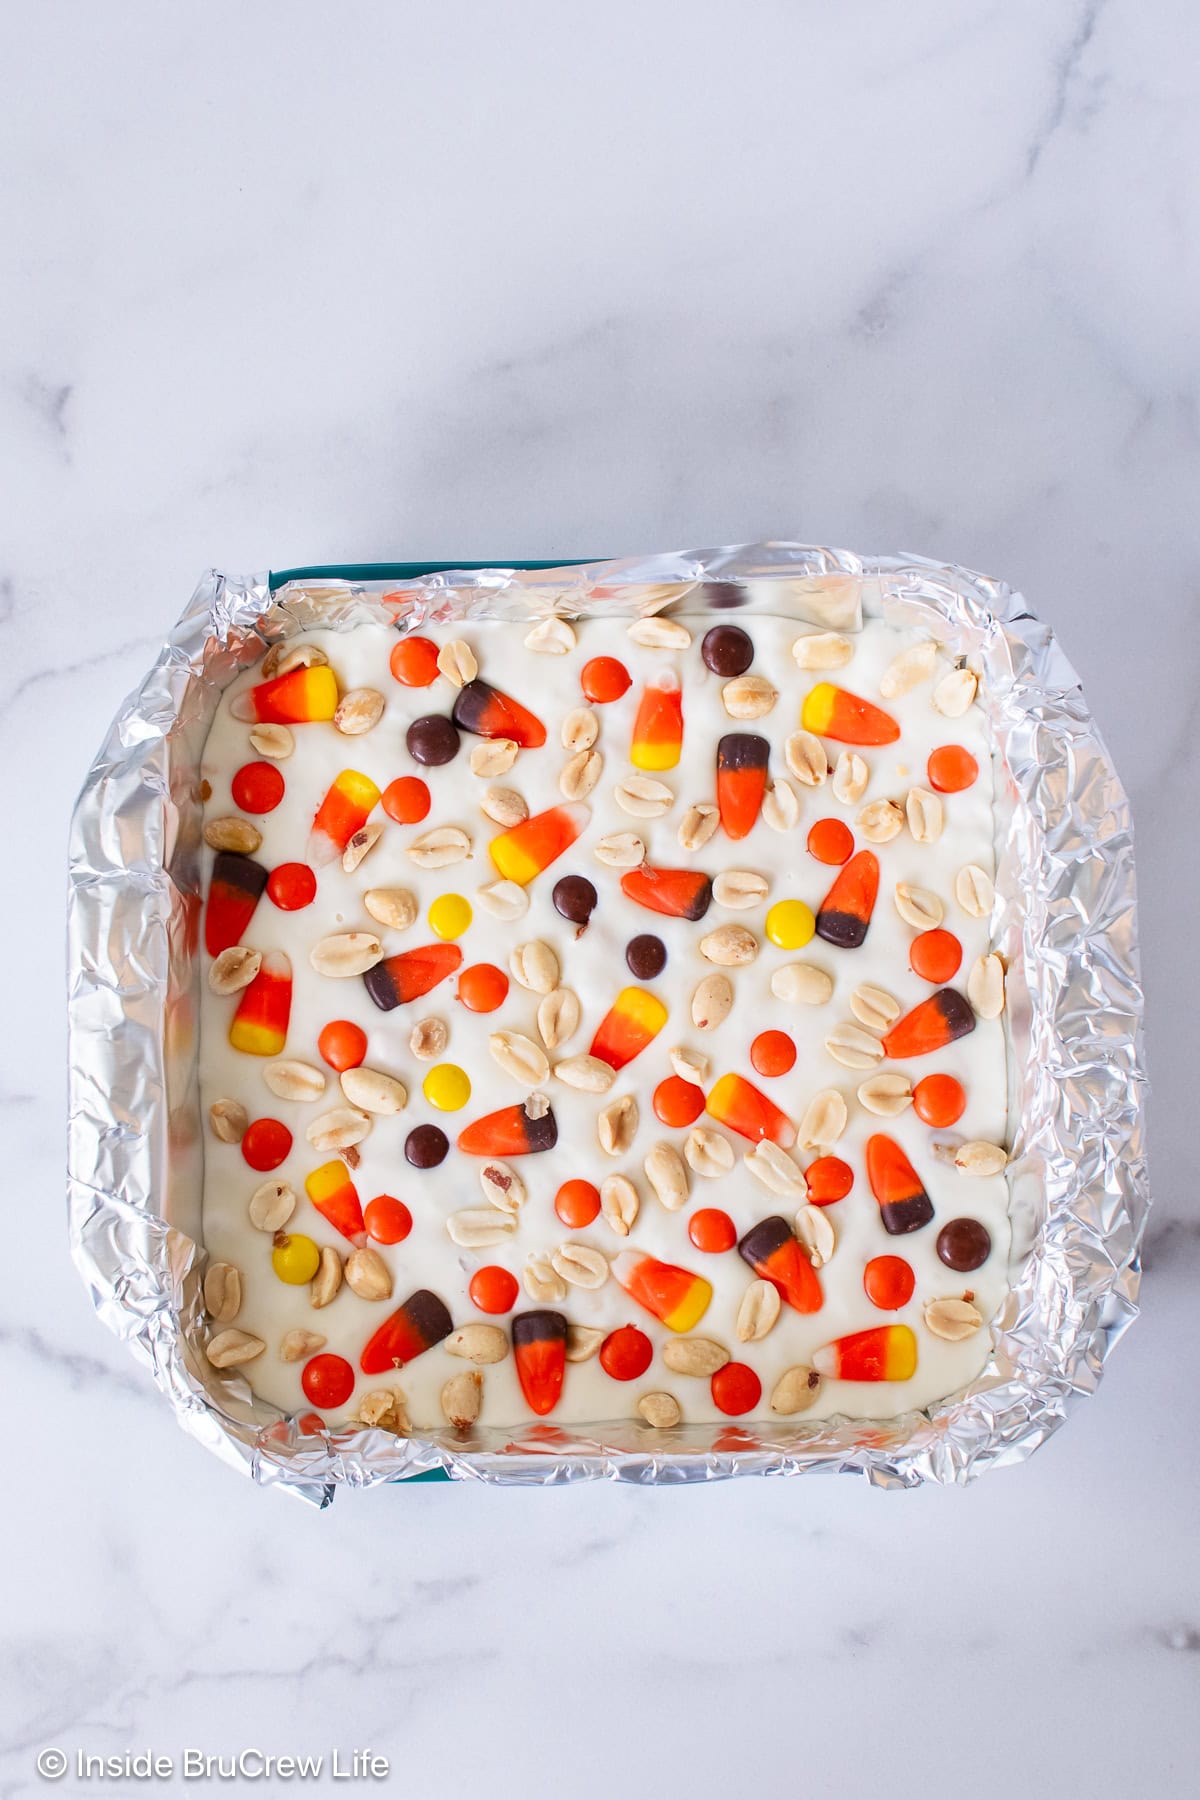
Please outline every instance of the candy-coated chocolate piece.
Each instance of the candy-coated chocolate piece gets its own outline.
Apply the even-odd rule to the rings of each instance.
[[[788,1033],[778,1030],[769,1030],[758,1034],[752,1042],[750,1049],[751,1062],[757,1073],[769,1077],[779,1077],[789,1072],[794,1067],[797,1057],[796,1045]]]
[[[712,1286],[707,1280],[684,1269],[633,1250],[619,1252],[611,1266],[612,1275],[626,1293],[673,1332],[680,1333],[693,1329],[703,1316],[712,1298]]]
[[[760,1278],[771,1281],[787,1304],[800,1313],[809,1314],[820,1310],[823,1304],[823,1294],[817,1274],[786,1219],[778,1215],[772,1215],[754,1225],[738,1242],[738,1252]]]
[[[745,631],[735,625],[718,625],[709,630],[702,641],[701,653],[704,663],[714,674],[726,678],[738,676],[746,671],[753,661],[754,649],[752,641]]]
[[[231,784],[231,797],[240,811],[260,815],[274,811],[283,798],[285,790],[284,776],[273,762],[254,761],[244,765],[235,772]]]
[[[554,806],[529,818],[493,839],[489,845],[489,855],[501,876],[522,886],[526,885],[567,850],[576,840],[590,819],[590,809],[581,803]]]
[[[319,1354],[306,1363],[301,1374],[301,1385],[306,1398],[315,1405],[330,1408],[340,1406],[349,1400],[354,1388],[355,1378],[352,1366],[342,1357],[329,1352]]]
[[[423,1170],[439,1166],[448,1154],[449,1142],[447,1135],[439,1126],[427,1122],[414,1127],[407,1135],[404,1148],[405,1158],[412,1167]]]
[[[729,837],[736,840],[747,836],[758,819],[766,789],[769,751],[768,740],[756,734],[739,732],[724,735],[718,742],[716,772],[716,796],[722,826]]]
[[[365,972],[362,978],[368,994],[380,1010],[389,1011],[423,996],[460,968],[464,954],[456,944],[439,942],[395,954]]]
[[[360,1356],[360,1369],[367,1374],[381,1374],[404,1366],[450,1335],[454,1327],[450,1313],[440,1298],[427,1289],[417,1289],[384,1323],[368,1341]]]
[[[240,1148],[244,1159],[251,1168],[259,1172],[267,1172],[280,1166],[290,1153],[293,1141],[292,1132],[281,1121],[271,1118],[261,1118],[252,1122],[247,1128],[242,1138]]]
[[[404,1241],[411,1233],[413,1222],[410,1210],[399,1198],[389,1194],[379,1194],[368,1202],[364,1210],[364,1221],[369,1236],[376,1242],[391,1245]]]
[[[576,938],[582,935],[598,902],[598,895],[594,884],[585,877],[578,875],[568,875],[559,879],[553,888],[552,899],[555,909],[560,916],[577,926]]]
[[[847,862],[853,852],[854,838],[848,826],[841,820],[834,818],[824,818],[815,822],[808,832],[807,849],[814,859],[826,865],[839,866]]]
[[[661,772],[675,767],[679,763],[683,737],[682,693],[679,678],[673,671],[667,671],[647,685],[638,709],[633,732],[630,759],[634,766],[645,771]]]
[[[406,776],[394,779],[383,791],[380,804],[388,817],[401,824],[418,823],[427,817],[431,808],[431,794],[428,786],[420,777]]]
[[[254,687],[236,697],[231,705],[232,716],[242,722],[292,724],[332,720],[338,704],[339,696],[336,678],[327,664],[313,667],[299,668]]]
[[[303,1234],[291,1234],[280,1230],[274,1236],[272,1254],[272,1268],[278,1279],[287,1285],[302,1286],[311,1281],[318,1269],[320,1258],[320,1249],[313,1239]]]
[[[980,1267],[990,1255],[992,1244],[990,1234],[981,1221],[967,1216],[950,1220],[940,1231],[936,1240],[936,1251],[941,1261],[956,1272],[970,1272]]]
[[[458,1065],[447,1063],[435,1065],[425,1076],[422,1085],[422,1091],[427,1101],[439,1111],[448,1112],[460,1110],[470,1100],[471,1084],[467,1073]]]
[[[318,1050],[324,1061],[338,1072],[360,1066],[365,1059],[368,1046],[367,1036],[360,1027],[348,1020],[333,1020],[324,1027],[318,1037]]]
[[[393,677],[402,685],[419,688],[431,685],[438,676],[438,644],[427,638],[416,636],[403,639],[394,646],[390,654],[389,665]]]
[[[816,915],[815,933],[831,945],[843,948],[857,948],[864,942],[877,898],[880,874],[879,860],[873,852],[864,850],[852,857],[835,879]]]
[[[457,1138],[458,1148],[470,1155],[508,1157],[538,1153],[552,1149],[558,1140],[557,1124],[553,1110],[549,1106],[536,1116],[531,1115],[525,1102],[517,1105],[505,1107],[486,1115],[464,1128]]]
[[[755,1143],[768,1139],[782,1148],[789,1149],[796,1142],[796,1127],[789,1117],[765,1095],[742,1076],[732,1073],[721,1076],[707,1096],[706,1108],[710,1116],[729,1129]]]
[[[879,1132],[868,1139],[866,1153],[868,1181],[880,1208],[880,1216],[885,1229],[891,1235],[903,1235],[922,1228],[934,1218],[932,1204],[906,1154],[896,1141]]]
[[[898,1310],[908,1303],[915,1289],[915,1277],[911,1266],[902,1258],[890,1255],[874,1257],[866,1264],[863,1275],[863,1286],[868,1298],[881,1310]]]
[[[812,688],[804,701],[801,716],[802,727],[819,736],[854,745],[879,746],[896,742],[900,736],[900,729],[895,719],[884,710],[847,690],[823,681]]]
[[[599,1362],[610,1378],[621,1381],[637,1379],[648,1369],[653,1358],[653,1346],[649,1338],[637,1326],[625,1325],[614,1330],[602,1342],[599,1352]]]
[[[492,1315],[507,1313],[511,1310],[519,1295],[519,1285],[515,1276],[508,1270],[496,1265],[486,1265],[473,1273],[468,1286],[468,1293],[472,1302],[479,1311]]]
[[[428,913],[428,922],[436,936],[444,940],[453,940],[463,935],[472,922],[473,912],[470,904],[464,896],[457,894],[442,894],[431,903]]]
[[[242,993],[229,1032],[229,1043],[243,1053],[260,1056],[279,1056],[286,1044],[292,997],[292,973],[290,959],[282,951],[269,951],[264,954],[258,973]]]
[[[958,1122],[966,1108],[966,1094],[960,1082],[952,1076],[942,1073],[928,1076],[917,1083],[913,1090],[913,1108],[918,1117],[926,1124],[939,1129],[945,1129]]]
[[[315,1208],[335,1230],[358,1248],[366,1242],[366,1227],[359,1196],[345,1164],[340,1159],[332,1159],[310,1173],[305,1179],[306,1193]]]
[[[660,914],[696,921],[704,917],[711,903],[711,880],[700,872],[684,869],[655,869],[644,863],[638,867],[627,871],[621,877],[621,888],[626,897],[647,909]]]
[[[927,762],[927,774],[930,785],[935,791],[949,793],[964,791],[974,784],[979,772],[978,763],[974,756],[962,746],[952,744],[938,747],[930,755]]]
[[[667,950],[661,939],[655,935],[647,933],[637,935],[627,943],[625,953],[626,963],[631,972],[640,980],[652,979],[661,973],[667,962]]]
[[[210,956],[216,957],[225,949],[240,944],[268,881],[268,870],[246,855],[222,851],[215,856],[205,918],[205,946]]]
[[[761,1399],[762,1383],[757,1373],[747,1364],[731,1361],[716,1371],[710,1379],[710,1392],[714,1405],[723,1413],[730,1416],[744,1415],[753,1411]]]
[[[631,678],[625,666],[619,659],[607,655],[589,660],[582,668],[580,677],[582,690],[586,698],[595,704],[608,704],[622,697],[631,685]]]
[[[764,921],[767,938],[779,948],[790,950],[802,948],[811,941],[816,929],[816,919],[811,909],[805,902],[795,899],[777,901],[769,910]]]
[[[707,1254],[721,1254],[733,1248],[737,1240],[736,1228],[731,1217],[719,1208],[702,1208],[691,1214],[688,1223],[689,1240],[697,1250]]]
[[[917,975],[933,984],[945,984],[957,973],[962,961],[962,945],[954,934],[940,927],[919,933],[910,944],[910,966]]]
[[[344,769],[337,775],[327,791],[316,814],[308,841],[307,856],[308,862],[319,868],[330,864],[341,857],[351,839],[365,824],[371,812],[380,799],[380,790],[372,779],[356,770]]]
[[[530,1409],[538,1416],[545,1416],[553,1410],[561,1395],[565,1375],[567,1322],[560,1312],[548,1310],[536,1310],[513,1315],[511,1329],[515,1369],[523,1395]]]
[[[843,1159],[830,1155],[817,1158],[804,1170],[807,1187],[807,1199],[809,1203],[819,1206],[834,1204],[844,1198],[853,1188],[854,1176],[852,1168]]]
[[[405,743],[410,755],[420,766],[435,767],[444,766],[454,759],[460,747],[460,739],[458,729],[449,717],[441,714],[427,714],[414,719],[406,730]]]
[[[477,677],[466,683],[458,692],[451,714],[453,722],[460,730],[489,739],[510,739],[523,748],[538,748],[546,743],[546,729],[535,715],[514,699]]]
[[[683,1128],[692,1125],[704,1110],[705,1098],[702,1089],[677,1075],[672,1075],[660,1082],[654,1091],[652,1103],[655,1114],[663,1124],[676,1128]]]
[[[903,1381],[912,1378],[917,1366],[917,1342],[913,1332],[906,1324],[874,1327],[846,1335],[818,1349],[812,1356],[812,1366],[822,1377],[859,1382]]]
[[[945,988],[930,996],[901,1018],[881,1040],[886,1057],[897,1060],[926,1055],[941,1049],[951,1042],[972,1032],[976,1026],[975,1014],[967,999],[955,989]]]
[[[599,1215],[601,1208],[601,1198],[598,1188],[592,1183],[581,1178],[572,1178],[562,1184],[556,1193],[554,1207],[556,1215],[570,1230],[585,1230]]]
[[[501,1006],[508,995],[510,984],[509,976],[495,965],[485,963],[469,966],[460,973],[455,997],[470,1011],[480,1013],[494,1012]]]
[[[621,990],[614,1004],[597,1029],[588,1052],[618,1071],[635,1058],[653,1041],[667,1021],[668,1009],[655,995],[640,987],[630,986]]]
[[[267,880],[268,897],[278,909],[286,911],[302,910],[315,900],[317,889],[316,876],[306,863],[290,862],[275,866]]]

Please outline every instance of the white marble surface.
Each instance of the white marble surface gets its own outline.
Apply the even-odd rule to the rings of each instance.
[[[1184,0],[804,3],[554,5],[46,4],[0,11],[5,276],[0,305],[0,755],[10,770],[3,940],[8,949],[0,1095],[7,1149],[2,1355],[7,1435],[0,1792],[33,1796],[37,1750],[383,1752],[394,1792],[779,1794],[1182,1795],[1194,1792],[1200,1662],[1194,1294],[1200,1263],[1195,1184],[1197,525],[1196,10]],[[345,1496],[324,1516],[240,1482],[182,1435],[148,1381],[95,1321],[64,1253],[61,865],[69,802],[105,727],[202,570],[381,556],[560,556],[748,539],[768,535],[937,554],[1007,576],[1060,631],[1133,795],[1138,820],[1155,1102],[1147,1306],[1096,1396],[1030,1464],[963,1492],[875,1493],[846,1480],[538,1492],[435,1486]],[[124,1794],[172,1784],[68,1778],[56,1791]]]

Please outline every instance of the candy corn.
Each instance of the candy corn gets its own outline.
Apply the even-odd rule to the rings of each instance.
[[[557,1311],[539,1310],[516,1314],[512,1321],[512,1338],[515,1368],[523,1395],[531,1410],[540,1417],[551,1413],[560,1398],[564,1381],[567,1323],[565,1317]]]
[[[489,845],[489,854],[501,876],[524,887],[574,843],[590,819],[590,809],[582,804],[555,806],[531,817],[493,839]]]
[[[546,731],[542,722],[522,705],[481,679],[476,679],[466,683],[459,691],[451,715],[454,724],[461,730],[487,738],[506,738],[514,741],[522,748],[540,748],[546,741]]]
[[[285,1048],[292,998],[292,973],[290,960],[284,952],[270,951],[264,954],[258,974],[243,991],[229,1031],[229,1041],[232,1047],[246,1054],[277,1057]]]
[[[328,865],[341,856],[354,834],[362,828],[380,798],[380,790],[370,778],[355,770],[345,769],[340,772],[327,791],[316,814],[308,842],[307,861],[317,867]]]
[[[717,1081],[707,1097],[706,1109],[712,1118],[754,1143],[768,1139],[782,1148],[790,1148],[796,1141],[796,1128],[792,1121],[765,1095],[746,1079],[736,1074],[726,1074]]]
[[[439,942],[392,955],[364,973],[362,979],[369,995],[378,1008],[386,1012],[423,996],[458,969],[463,961],[463,953],[456,944]]]
[[[444,1303],[428,1289],[417,1289],[385,1322],[369,1340],[361,1355],[360,1368],[364,1373],[372,1375],[390,1372],[405,1365],[448,1336],[453,1331],[453,1321]]]
[[[458,1147],[467,1154],[487,1156],[510,1157],[551,1150],[557,1142],[557,1124],[552,1109],[547,1105],[546,1110],[535,1116],[528,1111],[526,1103],[500,1109],[477,1120],[462,1130],[457,1140]]]
[[[220,851],[215,857],[207,904],[205,923],[205,947],[214,958],[224,950],[240,943],[268,880],[268,870],[245,855]]]
[[[877,857],[870,851],[861,851],[850,859],[838,874],[816,914],[816,934],[831,944],[843,948],[856,948],[864,942],[877,897],[880,871]]]
[[[774,1214],[754,1225],[738,1242],[739,1254],[761,1278],[771,1281],[787,1304],[800,1313],[814,1313],[821,1309],[824,1297],[816,1272],[785,1218]]]
[[[716,782],[717,801],[722,825],[727,835],[734,839],[744,838],[752,829],[758,818],[766,788],[769,745],[765,738],[751,733],[732,733],[722,737],[718,743]]]
[[[644,864],[627,871],[621,878],[621,888],[624,894],[636,903],[656,913],[696,921],[705,916],[711,900],[711,880],[699,872],[683,869],[655,869]]]
[[[233,718],[243,722],[292,724],[332,720],[338,704],[339,696],[336,677],[327,665],[294,669],[286,674],[256,686],[234,698],[230,708]]]
[[[933,1218],[932,1204],[906,1154],[894,1140],[883,1134],[875,1134],[868,1139],[866,1151],[868,1181],[879,1205],[882,1223],[889,1235],[903,1235],[921,1228]]]
[[[648,771],[664,771],[675,767],[680,761],[683,731],[682,696],[678,675],[668,670],[645,688],[634,726],[630,758],[635,767]]]
[[[611,1266],[613,1276],[626,1293],[672,1331],[682,1333],[694,1328],[706,1311],[712,1297],[712,1286],[707,1280],[684,1269],[629,1249],[618,1254]]]
[[[975,1015],[967,999],[956,990],[946,987],[925,999],[898,1021],[882,1039],[885,1055],[894,1059],[906,1059],[932,1053],[975,1029]]]
[[[917,1344],[913,1331],[906,1325],[890,1325],[871,1328],[844,1336],[816,1350],[812,1357],[812,1366],[823,1377],[859,1382],[904,1381],[911,1378],[917,1368]]]
[[[884,710],[848,691],[823,681],[812,688],[804,701],[801,718],[803,728],[817,735],[845,743],[866,746],[891,744],[900,737],[900,729],[894,718]]]
[[[656,996],[641,987],[629,986],[620,992],[613,1006],[598,1027],[590,1047],[590,1054],[602,1060],[618,1071],[642,1052],[654,1039],[667,1021],[668,1010]]]
[[[366,1243],[366,1228],[358,1193],[349,1175],[346,1164],[334,1158],[311,1172],[305,1179],[305,1189],[312,1204],[331,1226],[358,1248]]]

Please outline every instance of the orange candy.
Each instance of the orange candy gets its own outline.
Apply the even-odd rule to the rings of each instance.
[[[405,637],[393,647],[389,660],[390,673],[400,684],[410,687],[428,687],[438,676],[438,646],[431,640],[420,637]]]
[[[498,1009],[506,999],[510,986],[509,977],[494,964],[474,964],[460,972],[456,997],[469,1010],[476,1013],[489,1013]]]
[[[599,1360],[606,1373],[615,1380],[627,1381],[636,1379],[645,1373],[653,1357],[653,1347],[648,1336],[635,1326],[627,1325],[618,1328],[608,1335],[600,1347]]]
[[[940,1129],[949,1128],[961,1118],[966,1106],[966,1094],[960,1082],[949,1074],[935,1074],[924,1078],[913,1088],[913,1107],[918,1117],[929,1126]]]
[[[428,816],[431,804],[430,789],[420,777],[405,776],[393,780],[384,791],[381,798],[381,805],[388,817],[401,824],[410,824],[420,822]]]
[[[715,1372],[711,1379],[710,1388],[713,1404],[723,1413],[730,1416],[744,1415],[754,1410],[761,1398],[762,1386],[759,1376],[748,1365],[731,1361]]]
[[[947,793],[963,791],[972,786],[978,777],[979,771],[978,763],[972,754],[960,745],[952,744],[938,747],[930,754],[927,764],[927,773],[930,785],[935,791]]]
[[[266,886],[268,896],[276,907],[284,911],[300,910],[308,906],[315,897],[317,889],[316,877],[306,863],[289,862],[275,866],[269,875]]]
[[[573,1230],[585,1229],[594,1222],[600,1213],[601,1203],[599,1190],[590,1182],[576,1177],[563,1183],[555,1196],[554,1209],[557,1216],[564,1225]]]
[[[293,1141],[292,1133],[284,1123],[272,1118],[261,1118],[252,1122],[245,1131],[240,1146],[244,1159],[251,1168],[259,1172],[267,1172],[280,1166],[290,1153]]]
[[[754,1069],[763,1076],[776,1077],[788,1073],[795,1064],[797,1056],[796,1047],[791,1037],[781,1030],[768,1030],[755,1037],[750,1048],[750,1057]]]
[[[736,1227],[728,1214],[718,1208],[702,1208],[691,1215],[688,1224],[688,1238],[696,1249],[708,1254],[719,1254],[732,1249],[737,1239]]]
[[[519,1284],[511,1272],[497,1265],[485,1265],[472,1275],[468,1288],[469,1297],[479,1311],[489,1314],[501,1314],[510,1311],[519,1294]]]
[[[951,980],[960,967],[962,959],[962,947],[956,935],[942,928],[936,928],[920,933],[910,945],[910,966],[917,975],[935,985],[941,985]]]
[[[330,1067],[339,1072],[360,1066],[365,1059],[368,1043],[366,1034],[358,1025],[346,1020],[335,1020],[325,1026],[318,1036],[318,1049],[322,1057]]]
[[[285,787],[283,775],[272,762],[254,761],[239,768],[232,779],[231,792],[234,803],[241,811],[260,815],[273,811],[283,798]]]
[[[631,678],[624,664],[618,658],[604,656],[588,660],[581,672],[581,685],[584,696],[590,701],[597,704],[606,704],[621,698],[631,685]]]
[[[848,826],[840,819],[826,818],[817,821],[810,829],[807,840],[808,851],[819,862],[829,865],[841,865],[848,861],[854,850],[854,837]]]
[[[389,1245],[400,1243],[411,1233],[413,1221],[411,1213],[406,1205],[396,1197],[388,1194],[381,1194],[370,1200],[364,1209],[364,1222],[368,1235],[376,1242]]]
[[[834,1204],[842,1199],[851,1191],[854,1181],[853,1170],[846,1162],[836,1156],[824,1156],[816,1159],[805,1171],[808,1202],[818,1206]]]
[[[705,1098],[701,1088],[676,1075],[672,1075],[660,1082],[654,1091],[652,1104],[656,1117],[665,1125],[676,1128],[684,1128],[692,1125],[704,1110]]]
[[[885,1255],[871,1259],[864,1268],[863,1281],[864,1291],[875,1306],[882,1310],[897,1310],[905,1306],[914,1293],[915,1277],[912,1269],[905,1259],[895,1256]]]

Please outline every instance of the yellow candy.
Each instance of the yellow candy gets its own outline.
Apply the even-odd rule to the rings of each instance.
[[[301,1234],[282,1236],[272,1252],[272,1266],[277,1277],[286,1284],[300,1286],[311,1281],[317,1270],[320,1258],[319,1246],[309,1237]]]
[[[445,940],[457,939],[467,930],[472,921],[473,913],[469,902],[460,894],[445,894],[437,898],[431,905],[428,912],[429,925],[438,938]]]
[[[465,1106],[471,1096],[471,1083],[466,1073],[461,1067],[451,1064],[439,1064],[430,1070],[423,1082],[423,1094],[431,1105],[444,1113],[458,1110]]]
[[[790,950],[801,948],[813,938],[815,931],[815,918],[813,912],[804,902],[797,900],[786,900],[777,903],[769,909],[766,918],[766,933],[771,942],[783,949]]]

